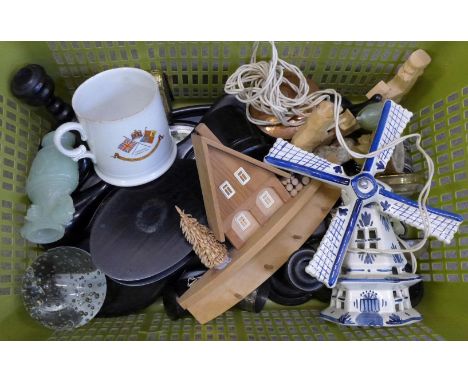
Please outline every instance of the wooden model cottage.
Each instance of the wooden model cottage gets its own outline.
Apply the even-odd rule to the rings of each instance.
[[[208,221],[210,226],[218,240],[223,242],[226,236],[236,248],[240,248],[249,237],[261,226],[286,202],[290,199],[290,195],[275,175],[289,177],[289,174],[222,145],[216,138],[197,135],[193,135],[192,138]]]
[[[338,189],[312,179],[295,198],[291,198],[275,175],[289,176],[289,174],[223,146],[206,125],[201,124],[195,129],[198,134],[192,134],[192,138],[208,221],[211,228],[218,240],[225,241],[225,236],[237,247],[230,250],[229,255],[232,261],[223,269],[211,268],[187,290],[178,300],[182,308],[187,310],[202,324],[215,318],[236,304],[264,282],[284,264],[295,250],[299,249],[315,230],[328,213],[340,195]]]

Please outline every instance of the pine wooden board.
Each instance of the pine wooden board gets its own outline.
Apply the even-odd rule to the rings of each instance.
[[[233,261],[223,270],[211,269],[188,290],[179,300],[180,305],[189,311],[199,322],[203,324],[215,318],[233,306],[259,286],[283,265],[292,253],[299,248],[308,239],[328,213],[340,195],[340,190],[316,181],[312,182],[302,190],[297,197],[287,203],[263,226],[245,243],[241,250],[233,250],[230,254]]]

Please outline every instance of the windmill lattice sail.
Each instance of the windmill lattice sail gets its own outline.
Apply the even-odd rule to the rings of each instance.
[[[419,209],[417,202],[403,197],[381,187],[379,191],[381,197],[379,201],[379,206],[382,212],[391,216],[407,224],[420,229],[424,229],[424,222]],[[429,234],[439,240],[450,243],[463,220],[462,216],[435,208],[427,207],[428,215],[430,221]]]
[[[401,106],[392,101],[387,101],[384,105],[379,123],[376,130],[375,135],[370,147],[369,152],[373,152],[383,148],[392,144],[396,139],[400,138],[401,134],[413,115],[412,113]],[[391,147],[371,158],[367,158],[363,167],[363,171],[369,172],[373,175],[378,172],[384,171],[394,151],[394,147]]]

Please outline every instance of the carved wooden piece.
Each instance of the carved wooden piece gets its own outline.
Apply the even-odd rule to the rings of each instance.
[[[296,146],[302,149],[310,152],[319,146],[325,144],[332,142],[335,137],[335,132],[334,115],[333,111],[334,107],[333,103],[329,101],[324,101],[318,105],[307,119],[305,124],[299,127],[298,131],[293,135],[291,142]],[[341,113],[339,120],[339,126],[343,135],[345,136],[355,131],[358,127],[357,121],[349,110],[345,110],[345,112]]]
[[[260,285],[282,266],[293,252],[299,248],[315,230],[328,213],[340,195],[337,189],[312,180],[294,199],[283,205],[273,217],[263,226],[252,235],[240,250],[233,250],[230,254],[232,261],[224,270],[208,270],[204,276],[193,284],[190,288],[179,300],[180,305],[191,312],[198,321],[203,324],[215,318],[236,304]]]
[[[409,92],[419,77],[423,74],[424,70],[431,62],[431,58],[428,53],[421,49],[418,49],[411,54],[406,61],[400,68],[395,76],[387,83],[381,81],[374,86],[366,95],[369,98],[376,94],[381,94],[384,99],[390,99],[398,103],[399,103],[404,96]]]

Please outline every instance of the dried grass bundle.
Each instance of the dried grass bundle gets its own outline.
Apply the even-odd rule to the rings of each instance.
[[[180,222],[180,226],[186,239],[193,247],[194,251],[206,267],[211,268],[218,266],[228,261],[228,251],[225,245],[217,241],[213,233],[210,229],[199,222],[189,214],[185,214],[179,207],[175,206],[175,207],[181,218]]]

